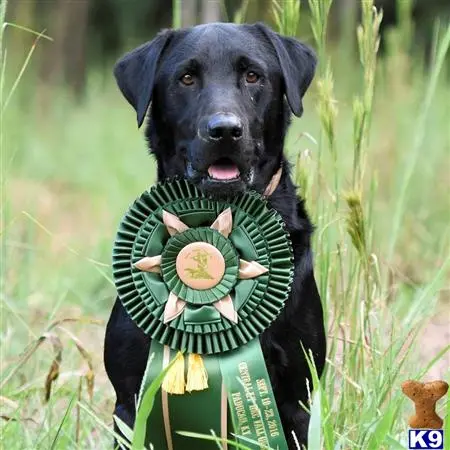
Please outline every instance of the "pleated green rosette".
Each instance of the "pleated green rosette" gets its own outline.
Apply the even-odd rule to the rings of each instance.
[[[152,340],[150,352],[155,357],[146,372],[141,392],[175,356],[178,373],[163,384],[148,422],[147,439],[158,449],[214,449],[212,442],[183,438],[175,432],[182,430],[210,434],[211,429],[223,438],[230,438],[230,431],[243,437],[242,443],[252,448],[287,448],[258,337],[278,316],[289,294],[293,276],[293,255],[290,240],[280,215],[269,207],[265,199],[254,191],[222,201],[211,199],[183,179],[158,184],[142,194],[131,206],[120,224],[113,250],[113,276],[121,302],[132,319]],[[180,351],[189,356],[186,385],[184,381],[185,362]],[[224,394],[228,399],[228,412],[223,402]],[[183,394],[187,390],[188,394],[167,396],[167,392]],[[191,411],[196,411],[194,421]],[[249,439],[259,444],[249,444]]]

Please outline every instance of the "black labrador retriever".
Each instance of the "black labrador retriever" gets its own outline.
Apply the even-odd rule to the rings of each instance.
[[[178,30],[164,30],[154,39],[127,54],[117,63],[114,71],[121,92],[137,112],[138,126],[142,124],[150,107],[146,136],[158,166],[158,181],[175,176],[183,176],[204,191],[218,197],[251,189],[262,193],[279,168],[283,168],[281,179],[269,202],[284,218],[294,249],[295,277],[291,294],[284,309],[276,320],[260,337],[261,344],[283,426],[290,450],[297,448],[295,441],[306,445],[309,416],[298,403],[308,401],[307,379],[312,387],[310,372],[301,347],[312,350],[319,375],[323,372],[326,346],[322,307],[313,273],[313,262],[310,241],[313,228],[289,174],[289,167],[283,154],[284,139],[292,111],[297,116],[302,115],[302,99],[314,76],[316,59],[311,49],[295,39],[281,36],[263,24],[243,25],[216,23]],[[106,331],[104,358],[106,369],[117,395],[115,414],[131,427],[135,417],[135,402],[148,357],[150,340],[128,316],[120,302],[116,300]]]

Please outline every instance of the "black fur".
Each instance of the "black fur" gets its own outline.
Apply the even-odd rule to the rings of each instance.
[[[316,61],[313,51],[297,40],[280,36],[262,24],[248,25],[210,24],[177,31],[165,30],[152,41],[127,54],[116,66],[115,75],[121,91],[136,111],[140,126],[150,104],[149,120],[146,135],[158,166],[158,181],[174,176],[184,176],[203,190],[217,197],[252,189],[262,192],[279,167],[283,166],[282,180],[268,202],[282,215],[290,234],[295,254],[295,277],[291,294],[282,313],[260,338],[263,351],[281,418],[290,449],[295,449],[293,431],[301,444],[306,444],[309,418],[298,403],[308,401],[307,382],[312,386],[310,373],[300,345],[313,351],[318,374],[323,372],[326,348],[322,308],[314,277],[310,239],[313,229],[301,199],[297,197],[283,153],[284,139],[291,111],[300,117],[302,111],[302,98],[313,78]],[[132,427],[135,415],[134,405],[147,360],[150,341],[128,316],[117,299],[107,327],[105,343],[105,367],[117,395],[115,414]],[[211,118],[222,114],[237,118],[242,125],[242,136],[238,139],[211,139],[207,131]],[[210,175],[209,168],[226,164],[239,168],[240,177],[232,180],[218,180]],[[187,71],[194,82],[187,87],[179,80]],[[257,82],[248,82],[248,71],[258,74]]]

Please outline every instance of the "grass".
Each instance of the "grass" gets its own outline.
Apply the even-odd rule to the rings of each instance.
[[[361,27],[354,32],[360,57],[356,61],[336,46],[327,44],[325,24],[331,2],[311,2],[311,31],[302,30],[310,36],[321,58],[315,83],[306,99],[304,117],[293,122],[285,150],[296,167],[295,176],[317,228],[314,238],[315,272],[326,313],[329,341],[327,370],[320,383],[315,377],[311,406],[310,449],[405,449],[407,419],[413,405],[402,396],[400,385],[404,379],[437,377],[449,380],[449,200],[450,92],[444,57],[448,52],[450,29],[443,26],[437,31],[433,66],[425,67],[418,56],[410,53],[412,32],[406,5],[398,27],[389,33],[385,55],[376,58],[378,14],[374,14],[370,1],[365,2]],[[25,449],[110,448],[112,438],[113,393],[102,366],[102,347],[105,324],[113,302],[114,290],[110,278],[110,252],[118,222],[130,202],[156,179],[154,163],[146,154],[144,139],[137,130],[133,113],[115,88],[111,75],[90,71],[86,100],[76,105],[64,89],[52,91],[49,103],[40,103],[32,73],[36,60],[26,48],[22,56],[30,73],[8,71],[9,56],[2,39],[0,111],[2,215],[1,341],[0,448]],[[288,34],[299,29],[295,9],[276,2],[276,22]],[[444,416],[450,405],[448,399],[439,403],[438,411]],[[6,33],[27,32],[7,27]],[[30,49],[36,37],[30,35]]]

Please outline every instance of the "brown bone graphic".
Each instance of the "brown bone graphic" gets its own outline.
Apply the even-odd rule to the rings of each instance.
[[[415,415],[411,416],[408,422],[411,428],[426,429],[440,429],[443,425],[443,420],[437,415],[435,410],[437,401],[447,393],[449,386],[445,381],[436,381],[424,383],[411,380],[409,380],[402,383],[402,392],[414,402],[415,406]]]

